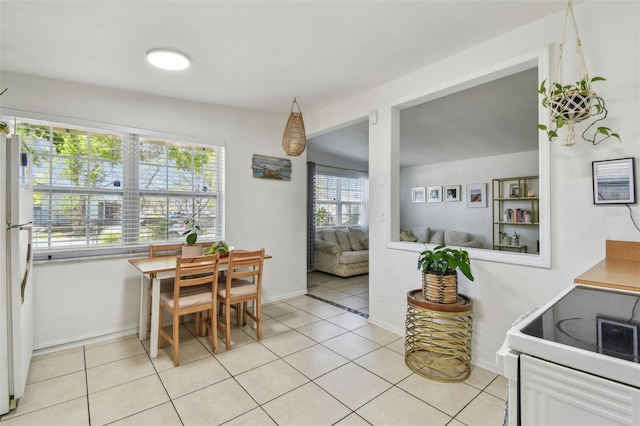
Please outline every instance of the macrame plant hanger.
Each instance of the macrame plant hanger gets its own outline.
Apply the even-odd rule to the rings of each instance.
[[[591,89],[589,76],[585,60],[583,55],[582,48],[571,0],[569,0],[565,16],[563,33],[561,41],[558,48],[558,57],[555,71],[551,85],[557,84],[562,85],[562,68],[563,54],[566,32],[569,25],[569,15],[571,18],[573,31],[576,42],[576,52],[579,70],[579,81],[585,82],[581,90],[577,90],[569,94],[562,93],[558,95],[550,96],[548,103],[551,121],[557,122],[561,119],[567,129],[566,137],[562,146],[571,146],[576,144],[575,139],[574,124],[583,121],[591,116],[591,108],[593,103],[597,96]],[[550,87],[551,92],[555,87]]]

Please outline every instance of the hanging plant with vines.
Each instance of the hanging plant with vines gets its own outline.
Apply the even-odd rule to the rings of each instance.
[[[543,81],[538,91],[543,97],[541,104],[549,110],[552,127],[542,124],[537,125],[539,129],[546,132],[550,142],[558,136],[558,129],[565,128],[567,133],[563,145],[570,146],[575,144],[574,124],[590,119],[595,118],[582,133],[582,139],[595,145],[610,138],[615,138],[621,141],[620,135],[608,127],[600,125],[608,114],[604,99],[596,94],[591,87],[592,83],[607,80],[599,76],[590,78],[585,63],[571,2],[568,3],[562,40],[558,48],[558,60],[554,78],[547,89],[547,80]],[[562,73],[562,63],[564,43],[569,14],[572,20],[581,79],[574,84],[563,85],[560,81]]]

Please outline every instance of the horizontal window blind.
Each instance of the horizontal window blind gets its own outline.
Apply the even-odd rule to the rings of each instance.
[[[128,247],[135,246],[145,247],[152,242],[184,240],[185,220],[194,216],[199,224],[201,239],[224,239],[223,203],[224,177],[224,147],[200,145],[127,132],[108,131],[14,117],[15,129],[23,138],[23,149],[32,153],[31,173],[33,181],[34,245],[35,253],[51,253],[57,251],[74,251],[76,256],[82,256],[82,249],[106,248],[105,253],[126,252]]]
[[[315,223],[315,227],[367,225],[365,212],[367,195],[367,177],[366,173],[350,170],[318,166],[316,171]]]

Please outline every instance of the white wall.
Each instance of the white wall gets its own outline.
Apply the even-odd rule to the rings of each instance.
[[[562,147],[559,141],[551,145],[551,233],[552,267],[548,269],[474,260],[472,266],[476,280],[472,284],[462,280],[461,291],[474,299],[473,363],[496,371],[495,352],[502,344],[506,331],[514,319],[529,308],[544,303],[572,283],[574,278],[605,257],[605,239],[640,240],[640,233],[633,227],[626,206],[593,206],[591,192],[591,161],[640,155],[640,131],[638,117],[640,113],[639,24],[640,9],[638,2],[586,2],[573,5],[590,74],[605,76],[608,80],[598,85],[597,92],[606,99],[609,112],[608,125],[621,133],[624,142],[610,141],[594,146],[582,141],[572,148]],[[370,321],[404,334],[407,291],[420,287],[420,276],[416,268],[417,252],[388,248],[393,224],[398,215],[399,171],[397,167],[398,146],[392,142],[392,133],[397,137],[397,129],[392,128],[392,105],[399,99],[410,99],[430,91],[436,91],[518,56],[556,42],[561,37],[564,12],[516,30],[455,56],[305,117],[306,128],[312,134],[378,110],[378,123],[370,126],[369,156],[370,192]],[[572,48],[565,48],[566,70],[576,66]],[[639,222],[637,204],[631,206],[633,217]],[[551,54],[553,60],[556,53],[554,43]]]
[[[264,302],[306,293],[306,169],[305,156],[291,157],[293,172],[290,182],[253,179],[250,165],[253,154],[286,157],[280,145],[286,118],[182,101],[8,73],[2,73],[3,86],[12,88],[2,96],[2,108],[47,114],[79,120],[87,120],[162,132],[226,146],[225,192],[226,240],[236,247],[251,249],[263,247],[273,258],[266,261],[264,281]],[[61,262],[34,265],[36,297],[36,324],[35,347],[41,348],[91,337],[134,329],[138,323],[139,301],[139,280],[134,268],[129,265],[126,258],[119,259]]]
[[[490,249],[492,244],[492,207],[491,203],[492,191],[492,179],[505,177],[538,175],[538,151],[521,153],[487,157],[436,164],[403,168],[400,172],[400,230],[409,229],[415,226],[427,226],[431,228],[452,230],[470,233],[473,240],[480,241],[484,248]],[[430,186],[446,186],[449,185],[461,185],[461,202],[419,203],[411,203],[411,188]],[[485,208],[467,208],[465,198],[467,185],[481,183],[486,185],[487,202]],[[394,232],[391,237],[397,241],[398,232]],[[535,247],[535,238],[532,242],[531,248]]]

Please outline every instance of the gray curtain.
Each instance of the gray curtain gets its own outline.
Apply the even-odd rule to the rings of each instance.
[[[313,162],[308,162],[307,165],[307,270],[311,271],[315,270],[315,203],[316,195],[315,190],[316,164]]]

